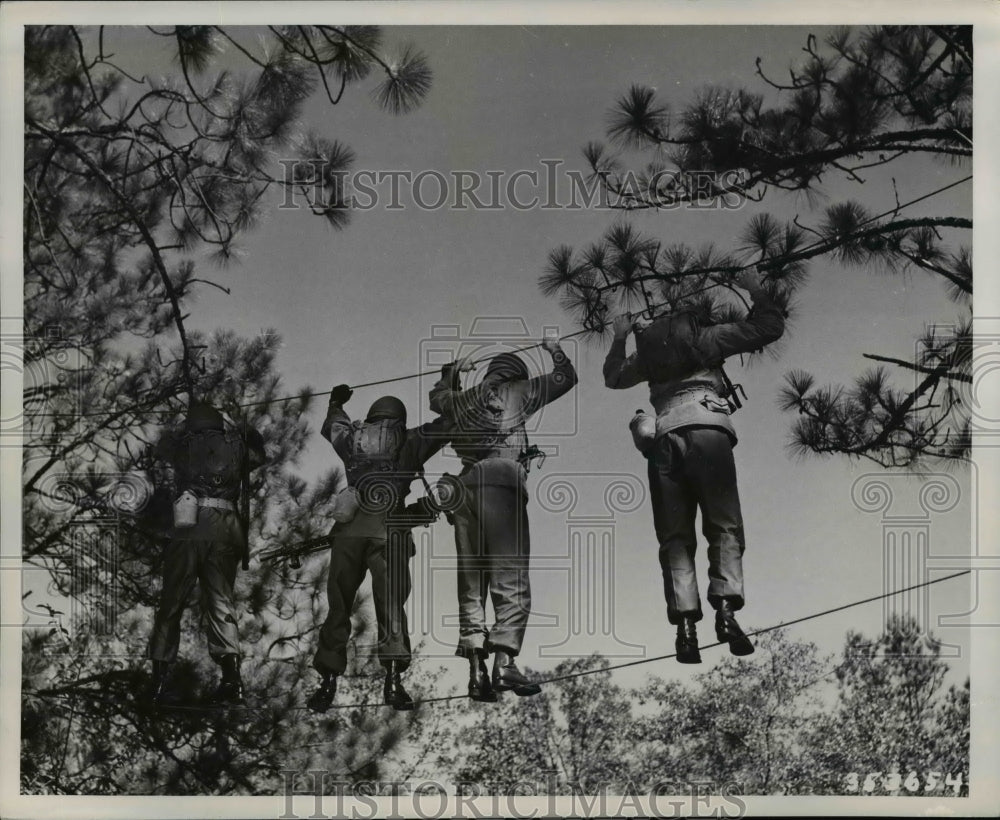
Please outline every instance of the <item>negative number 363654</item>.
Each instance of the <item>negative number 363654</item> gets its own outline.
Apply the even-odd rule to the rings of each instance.
[[[933,771],[920,773],[913,771],[906,774],[895,772],[875,772],[863,773],[851,772],[846,775],[845,790],[849,793],[879,793],[896,792],[903,790],[912,793],[944,791],[951,789],[957,795],[960,791],[964,782],[964,776],[961,772],[956,774]]]

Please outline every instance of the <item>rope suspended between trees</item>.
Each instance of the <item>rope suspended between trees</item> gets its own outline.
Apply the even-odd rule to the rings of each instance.
[[[832,614],[923,588],[971,574],[972,570],[964,570],[939,578],[926,581],[859,600],[746,633],[750,637],[762,635]],[[536,684],[542,686],[597,674],[675,658],[677,653],[670,653],[595,669],[590,669],[532,681]],[[37,697],[50,697],[71,696],[75,694],[91,694],[100,696],[101,693],[88,690],[78,690],[74,693],[64,688],[58,691],[50,690],[25,691],[21,694]],[[414,699],[414,705],[437,703],[468,699],[468,695],[449,695],[437,697]],[[384,704],[373,702],[332,705],[330,709],[355,709],[384,706]],[[723,646],[726,642],[718,641],[698,647],[702,650]],[[305,711],[307,707],[293,707],[293,710]],[[235,707],[255,711],[254,707]]]
[[[971,174],[904,203],[897,203],[894,207],[859,222],[855,230],[841,238],[830,250],[847,240],[858,235],[858,228],[897,213],[906,208],[926,200],[974,179]],[[733,274],[759,267],[763,270],[776,269],[788,263],[809,257],[830,244],[830,240],[818,240],[801,249],[784,256],[775,257],[759,263],[751,263],[726,269],[728,273]],[[234,405],[238,408],[255,407],[329,395],[333,391],[327,390],[261,400]],[[440,369],[431,370],[350,385],[351,390],[438,375]],[[97,411],[89,413],[40,413],[35,415],[54,417],[66,416],[87,417],[119,415],[126,411]],[[593,328],[585,328],[558,338],[564,340],[595,332]],[[694,269],[684,272],[685,276],[720,272],[715,269]],[[539,342],[509,351],[515,353],[522,353],[539,347],[543,343]],[[695,293],[699,293],[716,287],[729,287],[728,283],[716,282]],[[653,303],[647,310],[654,310],[668,306],[669,302]],[[490,357],[484,357],[471,362],[476,365],[488,362]],[[150,408],[149,412],[166,413],[178,412],[163,410],[157,411]],[[696,294],[685,294],[685,298]]]
[[[944,577],[923,582],[856,601],[760,629],[746,632],[747,637],[752,637],[765,634],[842,611],[916,590],[959,577],[971,574],[972,570],[964,570]],[[585,670],[533,681],[531,682],[541,686],[591,675],[675,658],[677,653],[662,655],[623,663],[601,668]],[[468,695],[451,695],[422,699],[414,699],[414,705],[459,700],[468,700]],[[363,703],[357,704],[333,705],[333,709],[360,708],[384,705],[376,703]],[[717,642],[698,647],[703,650],[725,645],[726,642]]]
[[[791,261],[807,257],[813,252],[829,244],[829,240],[819,240],[793,253],[770,259],[763,263],[750,263],[734,267],[731,272],[733,274],[759,267],[764,270],[771,268],[778,268]],[[961,184],[972,180],[972,174],[967,176],[859,222],[857,228],[870,224],[942,193]],[[433,370],[368,382],[350,385],[351,390],[429,376],[438,375],[439,370]],[[242,408],[293,400],[297,398],[327,396],[333,391],[322,391],[237,405]],[[559,337],[563,340],[594,332],[590,327]],[[538,342],[524,347],[513,349],[512,353],[525,352],[540,347],[542,343]],[[707,269],[684,271],[686,276],[712,272]],[[491,357],[485,357],[471,361],[476,365],[487,363]],[[657,309],[667,306],[668,302],[651,304],[651,309]],[[725,283],[715,283],[702,290],[718,287],[725,287]],[[845,239],[856,234],[856,230],[850,234]]]

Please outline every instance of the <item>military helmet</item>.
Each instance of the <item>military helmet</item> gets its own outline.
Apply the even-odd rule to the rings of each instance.
[[[486,378],[493,376],[500,376],[503,381],[509,381],[529,378],[528,368],[522,359],[514,353],[504,352],[492,357],[486,370]]]
[[[225,427],[223,415],[211,405],[205,402],[195,402],[190,405],[186,421],[186,429],[190,432],[211,431],[223,431]]]
[[[383,396],[372,403],[368,411],[365,422],[373,422],[381,420],[397,420],[405,425],[407,413],[405,406],[401,400],[394,396]]]

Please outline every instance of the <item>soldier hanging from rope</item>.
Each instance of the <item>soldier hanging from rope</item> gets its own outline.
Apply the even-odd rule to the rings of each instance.
[[[708,543],[709,576],[708,601],[716,611],[716,635],[736,655],[749,655],[755,649],[733,616],[744,604],[742,560],[745,544],[733,452],[737,439],[730,417],[729,389],[721,369],[724,359],[735,354],[757,350],[781,337],[784,329],[784,313],[762,286],[760,270],[741,272],[735,283],[750,294],[753,306],[745,320],[702,327],[693,312],[676,311],[651,323],[625,314],[614,319],[614,339],[603,368],[606,387],[620,390],[648,381],[655,419],[640,410],[630,424],[637,448],[647,457],[650,489],[669,622],[677,627],[676,648],[679,663],[700,663],[696,625],[702,616],[694,559],[696,547],[695,510],[701,509],[703,531]],[[637,351],[626,357],[626,339],[634,331]]]
[[[191,404],[183,431],[165,434],[156,447],[156,456],[170,463],[175,477],[176,502],[163,562],[162,588],[149,646],[153,666],[152,701],[167,706],[177,699],[168,687],[170,667],[177,659],[180,636],[180,621],[192,588],[198,582],[211,656],[221,668],[222,681],[208,702],[213,706],[240,705],[244,703],[239,664],[240,651],[233,589],[240,560],[247,569],[247,521],[242,521],[236,507],[242,491],[247,496],[249,472],[265,464],[263,438],[252,426],[227,423],[222,413],[207,403]]]
[[[577,382],[577,374],[556,338],[546,338],[541,345],[553,356],[553,372],[530,379],[526,365],[515,353],[501,353],[491,359],[482,382],[467,391],[460,390],[459,373],[474,368],[468,357],[443,368],[441,380],[430,391],[430,406],[456,425],[452,443],[463,464],[461,502],[453,510],[457,553],[460,637],[456,654],[467,658],[470,665],[469,696],[476,701],[496,701],[496,692],[511,690],[521,696],[538,694],[540,688],[521,673],[516,664],[530,613],[528,562],[530,549],[526,480],[533,452],[528,446],[524,422],[543,407],[567,393]],[[496,621],[492,629],[486,628],[486,595],[491,597]],[[492,677],[488,674],[484,659],[494,652]]]
[[[346,671],[353,604],[366,573],[370,571],[378,631],[378,657],[385,669],[384,702],[398,710],[413,709],[413,702],[400,680],[412,657],[404,605],[411,591],[409,560],[415,550],[410,528],[415,524],[403,502],[424,463],[445,445],[449,428],[441,418],[416,428],[406,429],[406,408],[398,398],[386,395],[371,404],[364,421],[352,421],[342,407],[354,393],[346,384],[334,387],[321,433],[332,444],[347,473],[335,504],[328,582],[328,614],[319,634],[319,642],[313,666],[321,675],[321,684],[306,703],[315,712],[327,712],[335,697],[338,677]]]

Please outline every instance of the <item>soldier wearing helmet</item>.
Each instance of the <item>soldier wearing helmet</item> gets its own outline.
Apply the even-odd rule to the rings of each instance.
[[[755,651],[733,614],[744,606],[742,558],[745,542],[733,452],[737,437],[729,416],[728,390],[720,367],[727,356],[757,350],[781,337],[784,329],[784,312],[762,285],[759,272],[744,272],[736,283],[749,293],[754,306],[745,320],[702,327],[693,312],[676,312],[650,323],[634,321],[627,313],[614,319],[614,340],[603,366],[606,387],[623,389],[648,382],[651,401],[656,411],[656,420],[640,411],[630,423],[635,441],[648,460],[648,474],[669,624],[677,626],[676,648],[679,663],[699,663],[700,657],[695,624],[703,617],[693,557],[696,551],[695,516],[700,507],[703,531],[708,542],[709,580],[708,601],[716,611],[716,635],[737,656]],[[626,357],[626,338],[635,331],[636,352]]]
[[[406,429],[407,410],[400,399],[388,395],[373,401],[363,421],[351,421],[343,406],[354,393],[347,385],[334,387],[321,433],[330,442],[344,467],[344,477],[337,497],[328,580],[328,615],[320,631],[313,666],[321,675],[320,687],[307,699],[310,710],[323,713],[331,706],[336,693],[337,679],[346,669],[353,603],[366,574],[370,572],[378,630],[378,658],[385,669],[384,702],[398,710],[413,709],[413,701],[403,686],[400,675],[410,666],[411,650],[404,606],[412,588],[408,561],[415,549],[409,527],[393,525],[393,517],[401,514],[408,489],[423,464],[446,444],[445,426],[439,419],[415,428]]]
[[[245,476],[266,462],[261,434],[253,428],[228,424],[220,411],[205,402],[195,402],[190,406],[183,431],[165,434],[156,448],[158,456],[172,465],[178,497],[174,507],[174,520],[163,562],[162,588],[149,646],[149,655],[153,663],[153,702],[169,703],[174,697],[168,688],[169,671],[178,654],[181,618],[191,589],[198,582],[211,657],[221,666],[222,680],[210,701],[217,705],[242,705],[243,692],[239,666],[239,643],[233,591],[238,566],[246,548],[246,535],[236,510]]]
[[[446,366],[430,394],[430,407],[453,423],[452,445],[463,462],[461,503],[453,512],[458,559],[459,639],[456,654],[467,658],[470,665],[469,696],[476,701],[496,701],[496,691],[512,690],[519,695],[533,695],[541,690],[516,667],[515,659],[521,648],[531,606],[528,567],[530,549],[526,481],[530,455],[524,422],[547,404],[567,393],[577,382],[577,374],[556,339],[548,338],[541,344],[553,357],[554,371],[531,379],[524,361],[513,352],[494,355],[481,382],[468,390],[460,390],[459,373],[474,366],[467,358]],[[485,608],[488,595],[494,608],[494,625],[488,629]],[[487,672],[485,660],[491,652],[495,654],[492,675]]]

